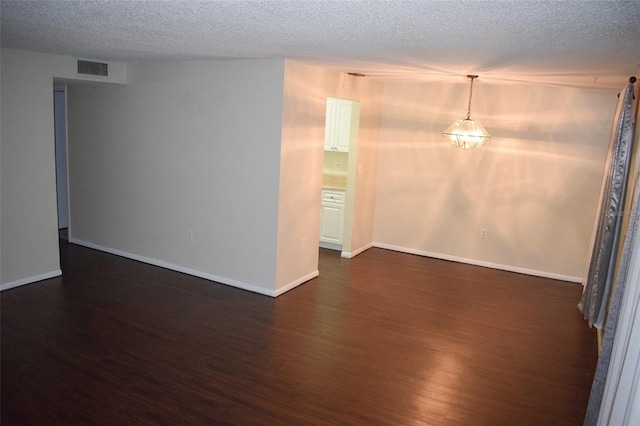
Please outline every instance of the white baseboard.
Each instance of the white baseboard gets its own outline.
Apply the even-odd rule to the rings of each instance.
[[[341,251],[343,246],[340,244],[333,243],[321,241],[319,241],[319,247],[333,250],[340,251]]]
[[[6,290],[20,286],[25,285],[55,277],[62,275],[62,271],[59,269],[34,276],[25,278],[11,282],[0,285],[0,291]]]
[[[370,243],[355,250],[351,252],[347,252],[343,251],[341,253],[341,257],[350,259],[356,256],[374,246]]]
[[[403,247],[381,243],[374,242],[373,245],[375,247],[397,251],[412,254],[428,257],[451,261],[485,267],[512,272],[571,282],[582,283],[582,278],[529,269],[506,265],[497,264],[493,263],[443,254],[424,251]]]
[[[218,283],[227,285],[260,294],[274,297],[302,283],[303,281],[294,285],[294,283],[289,284],[278,291],[260,287],[235,280],[200,271],[174,264],[169,263],[161,260],[150,258],[102,246],[70,237],[69,242],[83,246],[134,260],[187,274]]]
[[[272,296],[276,297],[302,284],[318,276],[320,271],[316,270],[315,271],[294,281],[275,291]]]

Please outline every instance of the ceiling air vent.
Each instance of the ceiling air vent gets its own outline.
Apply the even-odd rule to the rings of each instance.
[[[92,75],[97,76],[104,76],[104,77],[108,76],[108,64],[106,63],[93,62],[91,61],[78,60],[78,74]]]

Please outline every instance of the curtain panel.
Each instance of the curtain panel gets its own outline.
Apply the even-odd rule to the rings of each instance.
[[[607,310],[614,276],[622,225],[625,213],[625,196],[629,177],[630,161],[632,154],[635,119],[633,114],[634,88],[635,78],[631,78],[625,89],[619,94],[619,99],[614,118],[614,125],[612,130],[596,219],[595,235],[592,242],[582,297],[578,305],[589,325],[602,330],[605,323]]]
[[[613,182],[603,184],[600,207],[606,211],[600,217],[598,226],[610,226],[611,230],[597,228],[592,255],[589,265],[589,272],[600,272],[605,268],[611,268],[606,276],[615,277],[613,293],[609,298],[611,283],[605,283],[607,290],[600,293],[593,287],[603,283],[592,276],[588,277],[580,305],[586,318],[596,311],[598,316],[593,323],[597,326],[597,320],[604,321],[604,335],[583,426],[639,424],[640,413],[635,395],[640,373],[638,358],[640,351],[640,324],[637,320],[640,314],[640,224],[640,154],[637,147],[633,147],[638,105],[637,99],[634,106],[633,85],[636,79],[632,77],[618,104],[614,125],[612,144],[624,144],[626,153],[622,154],[611,146],[607,166],[617,170],[606,169],[612,174],[604,176]],[[620,186],[630,185],[631,198],[626,208],[624,197],[612,202],[608,197],[615,197],[616,179],[624,176],[624,181],[619,182]],[[616,216],[620,218],[628,217],[623,244],[620,251],[617,243],[623,230],[614,228],[623,225],[611,220],[611,207],[614,203],[618,208]],[[598,256],[607,256],[601,252],[613,232],[618,232],[617,238],[612,238],[612,247],[607,250],[612,259],[602,258],[607,264],[593,266]],[[617,164],[610,154],[631,157],[635,149],[637,154],[633,176],[629,176],[630,158],[625,158]],[[617,252],[621,252],[620,261],[615,272]],[[622,187],[621,198],[626,192]],[[612,194],[607,192],[610,187]]]

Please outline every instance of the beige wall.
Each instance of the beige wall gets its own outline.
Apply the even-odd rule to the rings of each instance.
[[[53,106],[53,86],[54,78],[112,83],[126,83],[126,65],[119,63],[110,63],[110,78],[101,78],[76,75],[76,59],[70,56],[51,55],[7,49],[1,49],[1,75],[2,97],[1,122],[1,173],[0,230],[1,250],[0,280],[2,290],[60,274],[57,225],[55,159]]]
[[[326,100],[319,89],[309,84],[308,77],[322,71],[313,67],[289,61],[285,61],[280,168],[279,211],[277,225],[278,234],[277,251],[277,290],[283,292],[318,274],[319,205],[321,196],[320,192],[322,176],[325,104]]]
[[[349,163],[349,174],[355,174],[356,185],[353,202],[353,223],[351,223],[351,235],[346,237],[343,251],[347,256],[354,255],[371,246],[374,240],[374,217],[376,205],[376,193],[379,145],[381,136],[382,113],[383,109],[382,102],[383,87],[381,83],[355,77],[351,83],[351,90],[356,99],[360,101],[360,121],[357,152],[357,156],[353,157],[350,152]]]
[[[369,246],[373,241],[373,223],[375,196],[376,158],[381,116],[382,85],[378,83],[321,68],[286,60],[282,136],[282,149],[280,163],[280,192],[278,226],[277,285],[280,293],[294,285],[302,277],[309,277],[317,274],[321,187],[322,183],[324,130],[327,96],[361,101],[360,133],[357,152],[349,152],[349,160],[358,174],[355,184],[351,190],[350,208],[345,215],[353,217],[352,233],[348,237],[350,243],[345,243],[344,250],[349,251]]]
[[[585,267],[617,92],[520,84],[497,84],[478,79],[474,85],[472,117],[482,122],[493,136],[485,146],[477,150],[454,149],[443,140],[441,132],[457,119],[464,118],[468,97],[468,79],[462,78],[457,82],[391,83],[385,85],[382,141],[380,149],[375,227],[376,245],[417,253],[579,281]],[[488,228],[488,239],[480,239],[480,228]]]
[[[348,167],[348,161],[349,155],[347,152],[331,151],[325,151],[323,157],[324,164],[323,165],[323,173],[331,174],[335,174],[345,176],[347,175]],[[333,167],[336,162],[338,162],[342,165],[340,169],[334,169]]]
[[[274,295],[280,166],[280,146],[284,61],[277,60],[167,62],[129,65],[127,86],[115,88],[100,86],[70,86],[68,92],[70,211],[70,237],[71,241],[268,295]],[[193,241],[186,240],[188,231],[193,231]]]
[[[439,132],[465,113],[468,85],[466,78],[454,83],[387,83],[383,92],[381,83],[290,61],[216,61],[133,65],[130,86],[71,86],[71,108],[71,237],[81,242],[261,292],[276,295],[316,274],[325,100],[328,96],[361,101],[359,148],[349,157],[357,182],[347,201],[354,218],[343,252],[356,253],[372,244],[407,251],[568,278],[579,278],[583,274],[615,102],[615,92],[476,81],[472,116],[482,121],[494,138],[480,151],[453,150],[443,142]],[[55,196],[52,93],[53,79],[76,80],[75,58],[2,49],[1,277],[2,289],[59,274]],[[115,63],[110,79],[88,78],[97,81],[126,83],[126,65]],[[479,239],[480,227],[488,228],[489,238]],[[194,231],[194,242],[186,242],[186,231]]]

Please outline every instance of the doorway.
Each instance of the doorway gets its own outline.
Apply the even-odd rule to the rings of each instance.
[[[353,216],[353,207],[356,179],[357,152],[359,131],[360,101],[328,97],[326,105],[326,112],[322,188],[320,226],[320,247],[341,251],[343,255],[350,251]]]
[[[66,86],[56,84],[53,91],[54,99],[54,123],[55,145],[56,173],[57,206],[58,220],[58,227],[60,238],[68,240],[69,217],[68,174],[67,159],[67,127],[66,104]]]

